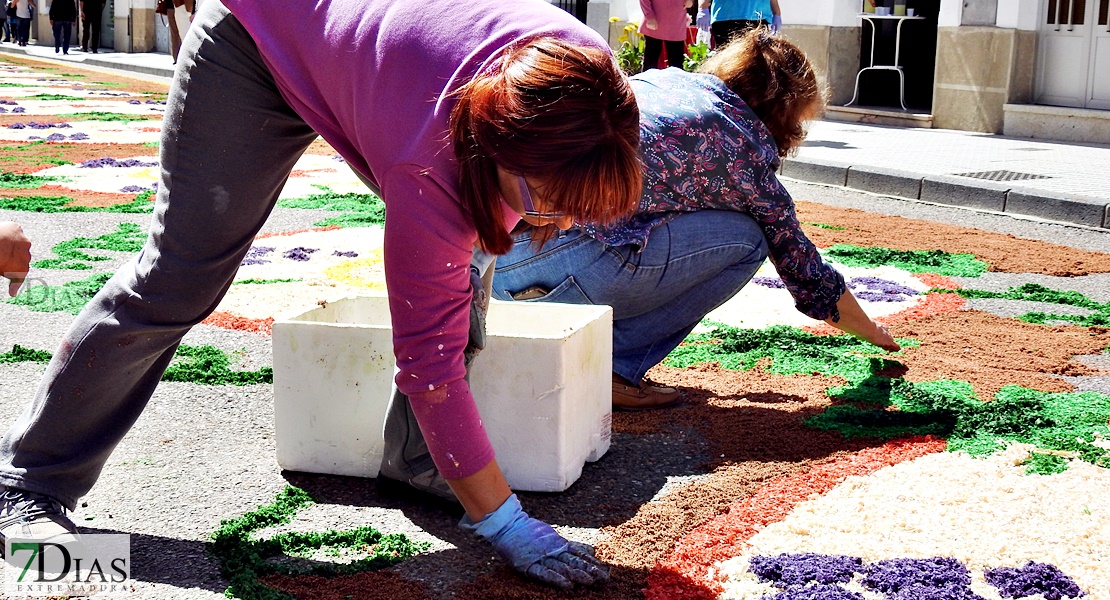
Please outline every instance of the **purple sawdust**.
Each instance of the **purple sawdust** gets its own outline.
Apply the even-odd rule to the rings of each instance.
[[[44,139],[47,141],[62,141],[66,139],[66,137],[64,134],[56,133],[52,133]]]
[[[887,596],[888,600],[986,600],[981,596],[976,594],[968,587],[954,587],[950,586],[934,587],[914,584],[903,588],[897,592]]]
[[[862,572],[862,559],[848,556],[831,556],[814,553],[804,553],[792,554],[784,553],[776,556],[753,556],[749,562],[749,570],[763,581],[771,581],[783,587],[803,585],[812,582],[827,584],[848,582],[856,572]]]
[[[157,105],[161,104],[165,104],[165,102],[158,101],[154,100],[147,100],[146,99],[145,104],[153,104]]]
[[[133,158],[129,159],[119,160],[109,157],[101,158],[86,160],[78,166],[85,168],[122,167],[150,167],[157,166],[157,162],[148,162]]]
[[[16,102],[9,100],[0,100],[0,105],[7,105],[16,106],[17,104]]]
[[[1000,595],[1005,598],[1021,598],[1041,594],[1047,600],[1060,600],[1064,598],[1075,598],[1085,595],[1074,581],[1053,565],[1031,561],[1021,568],[998,568],[985,571],[985,577],[988,582],[999,590]]]
[[[70,138],[72,140],[88,140],[89,138],[88,134],[81,132],[71,135]]]
[[[150,189],[142,186],[134,185],[129,185],[120,189],[120,193],[132,193],[146,191]]]
[[[894,593],[906,588],[921,586],[947,590],[951,598],[961,598],[963,590],[969,591],[971,579],[967,568],[954,558],[935,557],[928,559],[890,559],[877,562],[869,566],[863,584],[868,588],[887,593]]]
[[[779,289],[785,288],[785,285],[781,279],[773,277],[756,277],[751,280],[754,283],[761,286],[770,288]]]
[[[333,256],[337,256],[348,257],[353,258],[358,256],[358,253],[354,251],[341,251],[337,250],[333,252]]]
[[[918,295],[919,291],[896,282],[881,278],[868,276],[854,277],[848,283],[849,287],[863,286],[872,291],[880,291],[890,293],[910,295]]]
[[[867,291],[862,291],[858,292],[854,292],[854,296],[858,299],[870,302],[900,302],[906,300],[908,297],[897,294],[889,294],[881,292]]]
[[[8,125],[8,128],[13,129],[22,129],[26,128],[26,125],[20,122],[16,122]]]
[[[308,261],[313,253],[317,252],[319,249],[301,247],[297,247],[286,251],[283,255],[284,258],[296,261]]]
[[[0,113],[6,113],[8,112],[7,109],[0,107]]]
[[[271,261],[262,258],[275,251],[275,247],[255,246],[249,249],[241,265],[265,264]]]
[[[25,108],[20,106],[15,107],[17,108],[12,109],[11,113],[15,114],[16,113],[20,114],[25,113]]]
[[[818,585],[802,587],[795,587],[771,596],[764,596],[764,600],[865,600],[864,596],[856,592],[850,591],[838,585],[823,585]]]
[[[333,155],[332,159],[338,162],[344,163],[346,162],[345,160],[342,156],[338,155]]]
[[[139,100],[132,99],[127,102],[132,105],[139,105],[143,103]]]

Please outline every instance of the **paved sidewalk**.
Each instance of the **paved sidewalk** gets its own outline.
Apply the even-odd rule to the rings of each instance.
[[[811,124],[808,138],[796,157],[787,160],[781,174],[800,180],[832,184],[892,196],[1005,213],[1100,228],[1110,228],[1110,144],[1084,144],[1057,142],[951,130],[887,127],[854,123],[822,121]]]
[[[781,174],[804,181],[836,185],[896,197],[1035,218],[1090,227],[1110,229],[1110,144],[1084,144],[1055,142],[951,130],[903,128],[828,121],[813,122],[807,140],[797,155],[786,161]],[[106,51],[94,54],[71,50],[70,56],[54,54],[53,48],[42,46],[17,47],[13,44],[0,44],[0,52],[60,60],[88,66],[123,70],[169,78],[174,67],[167,53],[125,53]]]

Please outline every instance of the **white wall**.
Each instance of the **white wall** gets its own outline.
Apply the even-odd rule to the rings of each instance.
[[[856,15],[862,10],[862,0],[779,0],[784,24],[789,25],[857,26],[861,23]]]
[[[961,26],[963,5],[963,0],[941,0],[940,11],[938,17],[938,27],[956,27]]]
[[[1038,29],[1041,10],[1041,0],[998,0],[997,25],[999,27],[1034,31]]]

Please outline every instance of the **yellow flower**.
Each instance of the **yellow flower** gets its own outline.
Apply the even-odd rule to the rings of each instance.
[[[627,32],[631,32],[635,30],[636,28],[634,24],[629,24],[623,28],[623,31]]]
[[[621,19],[618,17],[614,16],[609,18],[609,22],[614,23],[619,22]]]
[[[622,44],[627,43],[628,41],[628,36],[626,35],[622,35],[618,37],[618,42]]]

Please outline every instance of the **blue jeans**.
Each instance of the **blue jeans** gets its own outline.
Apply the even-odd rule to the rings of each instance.
[[[517,236],[512,251],[496,260],[492,296],[500,300],[513,300],[513,296],[535,286],[549,293],[532,301],[609,305],[613,307],[613,371],[637,385],[649,369],[663,360],[691,331],[705,315],[732,297],[749,282],[767,256],[766,243],[760,228],[750,216],[732,211],[705,210],[686,213],[653,230],[642,252],[635,246],[608,246],[577,228],[559,233],[537,252],[532,246],[530,230]]]

